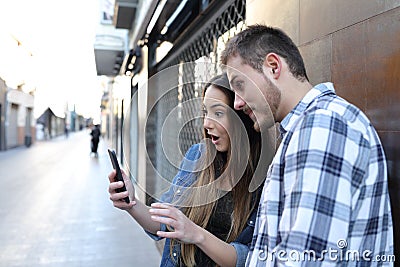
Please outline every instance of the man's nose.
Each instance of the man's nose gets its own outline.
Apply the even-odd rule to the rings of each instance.
[[[246,104],[246,102],[236,93],[235,92],[234,108],[235,110],[239,110],[243,109],[243,108]]]

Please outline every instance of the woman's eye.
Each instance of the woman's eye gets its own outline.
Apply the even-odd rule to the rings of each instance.
[[[207,111],[208,110],[204,109],[201,111],[203,116],[206,116],[207,115]]]
[[[224,116],[223,115],[224,113],[220,111],[216,111],[218,112],[215,112],[215,116],[218,117]]]

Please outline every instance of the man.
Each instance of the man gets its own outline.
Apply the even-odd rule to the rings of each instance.
[[[303,61],[298,49],[293,42],[285,33],[278,29],[260,25],[254,25],[240,33],[229,41],[221,57],[222,64],[226,66],[231,86],[235,93],[235,109],[242,110],[253,119],[255,128],[260,131],[271,127],[279,121],[282,140],[268,171],[258,212],[251,249],[247,259],[247,266],[346,266],[393,264],[393,262],[378,261],[393,254],[393,234],[385,155],[377,133],[366,116],[356,107],[337,96],[331,83],[325,83],[313,86],[309,83]]]

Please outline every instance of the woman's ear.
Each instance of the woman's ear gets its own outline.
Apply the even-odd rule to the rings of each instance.
[[[268,73],[265,73],[273,76],[271,77],[276,79],[280,76],[281,70],[281,61],[280,56],[275,53],[268,53],[265,58],[263,66],[265,71]]]

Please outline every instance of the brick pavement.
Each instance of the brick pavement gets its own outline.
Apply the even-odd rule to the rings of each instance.
[[[99,144],[99,158],[90,157],[89,135],[87,131],[70,134],[69,138],[59,137],[52,140],[38,142],[29,148],[21,147],[0,152],[0,227],[0,267],[21,266],[33,267],[40,266],[74,267],[75,266],[92,267],[159,266],[160,256],[155,244],[125,212],[115,209],[108,198],[107,187],[107,175],[112,168],[106,150],[107,144],[103,139]]]

